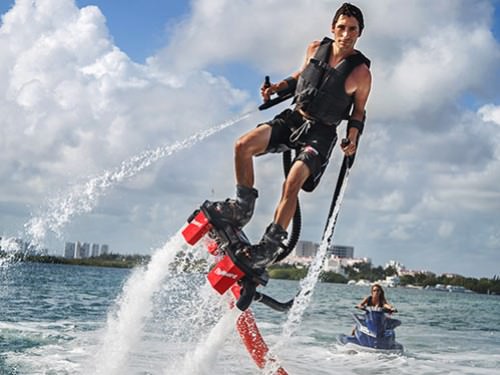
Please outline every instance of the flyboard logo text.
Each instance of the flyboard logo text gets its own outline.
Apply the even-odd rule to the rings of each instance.
[[[221,276],[226,277],[237,280],[239,276],[233,273],[228,272],[218,267],[217,267],[214,272],[217,276]]]
[[[193,224],[197,227],[200,228],[204,226],[205,224],[198,221],[194,219],[195,220],[191,221],[191,224]]]

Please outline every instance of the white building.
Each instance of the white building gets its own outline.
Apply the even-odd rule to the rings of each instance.
[[[91,251],[90,256],[93,257],[98,257],[99,255],[99,248],[100,248],[99,244],[93,243],[91,246]]]
[[[353,258],[354,251],[354,247],[350,246],[343,246],[335,245],[327,249],[327,256],[323,268],[326,272],[335,272],[340,274],[344,274],[342,267],[351,266],[357,263],[365,263],[370,262],[370,258]],[[284,259],[281,263],[289,264],[297,266],[309,266],[319,250],[319,244],[309,241],[298,241],[296,246],[289,256]]]
[[[390,267],[394,268],[397,272],[398,274],[406,269],[404,265],[403,264],[399,262],[394,260],[390,260],[386,265],[385,263],[384,269],[386,269]]]
[[[77,242],[75,248],[75,258],[80,259],[84,259],[89,257],[90,253],[90,244],[88,243],[83,243],[83,244],[78,241]]]
[[[345,258],[333,255],[326,259],[323,268],[324,271],[329,272],[333,272],[338,273],[342,275],[347,276],[344,272],[343,267],[353,266],[360,263],[371,263],[370,258]]]
[[[109,251],[109,247],[105,244],[101,245],[96,243],[91,244],[86,242],[84,243],[77,241],[76,243],[72,242],[66,242],[64,250],[64,257],[69,258],[82,259],[92,257],[97,257],[100,255],[107,254]]]
[[[301,258],[303,257],[307,258],[311,257],[315,257],[320,245],[311,241],[304,241],[300,240],[290,255]],[[342,258],[354,258],[354,247],[350,246],[334,245],[330,245],[327,251],[327,255],[336,256]]]

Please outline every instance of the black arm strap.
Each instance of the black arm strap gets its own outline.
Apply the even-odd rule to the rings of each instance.
[[[295,78],[291,76],[284,79],[284,80],[287,84],[287,90],[292,92],[296,92],[295,91],[297,84],[297,79],[295,79]]]
[[[361,134],[362,134],[364,127],[364,121],[357,120],[353,119],[349,119],[348,121],[347,128],[347,134],[351,128],[355,128],[358,129],[360,135]]]

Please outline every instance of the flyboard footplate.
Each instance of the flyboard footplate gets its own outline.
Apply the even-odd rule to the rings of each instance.
[[[233,285],[237,282],[245,280],[245,284],[252,283],[259,285],[266,285],[268,281],[268,275],[265,269],[255,269],[253,268],[236,255],[238,251],[251,246],[248,239],[242,230],[233,226],[227,221],[219,220],[211,214],[208,208],[211,203],[209,201],[205,201],[200,208],[194,211],[192,215],[188,218],[188,223],[182,231],[182,235],[188,244],[194,245],[207,235],[210,239],[207,243],[207,250],[213,255],[222,255],[222,259],[212,268],[207,277],[212,286],[218,293],[223,294]]]

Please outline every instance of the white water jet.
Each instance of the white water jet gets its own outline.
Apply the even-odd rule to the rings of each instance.
[[[315,286],[319,278],[326,256],[330,238],[332,237],[339,211],[341,207],[347,184],[349,173],[349,169],[347,169],[334,209],[330,217],[322,240],[317,253],[310,266],[306,277],[300,281],[300,290],[288,314],[287,319],[283,326],[281,336],[268,353],[276,353],[288,342],[299,326],[302,320],[303,315],[310,303]],[[263,373],[267,375],[274,375],[281,365],[276,357],[270,356],[267,361]]]
[[[97,204],[99,197],[106,193],[108,189],[134,176],[160,159],[174,154],[179,151],[190,147],[210,136],[249,117],[256,110],[252,110],[208,129],[204,129],[181,141],[147,150],[125,161],[116,169],[104,173],[91,179],[86,183],[74,186],[70,191],[63,195],[50,199],[45,212],[38,216],[33,217],[24,225],[25,231],[31,239],[31,243],[37,247],[41,247],[48,232],[52,230],[59,238],[61,234],[61,229],[76,215],[90,212]]]
[[[161,248],[155,251],[149,264],[144,268],[137,268],[127,281],[117,302],[117,311],[109,313],[107,325],[101,349],[97,356],[95,374],[110,375],[122,373],[126,367],[127,355],[139,341],[144,328],[145,322],[152,312],[152,297],[159,289],[165,277],[169,275],[171,265],[175,259],[178,251],[182,250],[185,245],[184,240],[180,232],[175,235]]]

